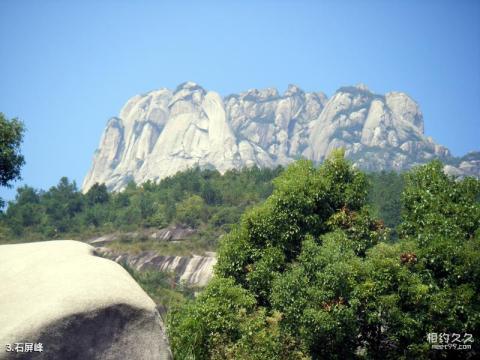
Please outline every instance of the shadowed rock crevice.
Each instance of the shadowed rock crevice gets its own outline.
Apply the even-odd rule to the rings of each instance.
[[[35,359],[47,360],[70,359],[68,360],[102,359],[170,359],[170,353],[158,318],[160,314],[150,313],[123,304],[119,304],[104,309],[100,309],[90,313],[78,314],[56,321],[43,330],[38,338],[28,340],[43,344],[43,352],[34,354]],[[32,359],[32,353],[17,354],[11,353],[7,359]]]

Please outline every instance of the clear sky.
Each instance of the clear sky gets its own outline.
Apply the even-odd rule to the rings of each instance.
[[[28,130],[24,140],[23,151],[27,163],[23,170],[23,180],[14,185],[27,184],[44,190],[56,184],[61,176],[68,176],[80,185],[88,170],[103,129],[109,117],[117,115],[122,105],[133,95],[162,87],[173,88],[190,79],[210,90],[215,90],[225,95],[255,87],[277,87],[282,93],[290,82],[308,91],[324,91],[330,96],[338,87],[364,82],[373,92],[405,91],[419,103],[424,114],[426,133],[458,155],[479,149],[480,119],[480,1],[473,0],[305,1],[294,0],[258,1],[47,1],[0,0],[0,111],[10,117],[18,117],[24,121]],[[0,189],[0,197],[10,199],[15,195],[13,190]]]

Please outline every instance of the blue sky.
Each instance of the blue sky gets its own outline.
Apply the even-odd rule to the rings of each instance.
[[[45,189],[56,184],[61,176],[68,176],[80,185],[89,167],[108,117],[117,115],[122,105],[133,95],[162,87],[174,88],[180,83],[191,80],[225,95],[255,87],[276,87],[283,92],[289,83],[297,84],[306,91],[323,91],[330,95],[341,86],[364,82],[373,92],[405,91],[419,103],[424,114],[426,133],[458,155],[479,148],[480,70],[480,1],[408,1],[302,1],[296,0],[258,1],[42,1],[2,0],[0,4],[0,110],[10,117],[21,117],[28,130],[22,147],[27,163],[23,170],[23,180],[14,185],[26,184]],[[11,199],[15,190],[0,189],[0,197]]]

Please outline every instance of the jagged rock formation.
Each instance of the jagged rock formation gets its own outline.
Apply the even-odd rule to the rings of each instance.
[[[111,261],[94,255],[94,248],[89,245],[75,241],[50,241],[44,242],[0,246],[0,343],[3,348],[0,352],[0,359],[157,359],[170,359],[171,355],[165,335],[162,321],[154,303],[122,267]],[[25,353],[5,352],[5,346],[10,343],[14,348],[16,343],[43,343],[43,352]]]
[[[455,176],[460,177],[468,176],[479,177],[480,171],[480,152],[471,152],[458,159],[453,159],[450,164],[445,165],[444,171],[448,174]]]
[[[213,276],[213,268],[217,261],[215,252],[207,252],[205,256],[194,255],[192,256],[177,256],[161,255],[155,252],[150,251],[142,252],[138,254],[123,253],[104,247],[97,247],[96,252],[103,256],[113,260],[121,264],[125,263],[129,266],[139,271],[148,270],[154,270],[174,273],[179,282],[184,282],[186,285],[194,287],[204,287]]]
[[[140,184],[147,180],[158,180],[190,167],[214,168],[223,173],[228,169],[256,165],[260,167],[270,167],[287,164],[296,159],[304,157],[320,163],[334,148],[345,147],[347,157],[351,159],[360,167],[367,170],[394,169],[399,171],[435,158],[452,163],[449,150],[424,135],[423,117],[418,105],[405,93],[393,92],[382,95],[373,94],[363,85],[340,88],[329,100],[324,93],[308,93],[291,84],[282,96],[276,89],[251,90],[222,98],[218,93],[206,90],[194,83],[188,82],[181,85],[174,91],[163,89],[132,97],[122,109],[119,116],[109,120],[94,158],[93,164],[83,183],[83,190],[87,191],[96,182],[105,183],[110,190],[121,190],[131,179]],[[451,172],[467,176],[471,170],[478,176],[477,168],[468,162],[462,167],[452,165]]]

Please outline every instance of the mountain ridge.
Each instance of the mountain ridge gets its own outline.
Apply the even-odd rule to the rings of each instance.
[[[329,98],[322,92],[306,92],[296,85],[289,85],[282,95],[276,88],[254,89],[222,97],[216,92],[207,90],[190,80],[181,84],[174,90],[163,88],[130,98],[120,111],[119,116],[109,119],[94,157],[92,166],[83,183],[82,190],[86,191],[96,182],[105,183],[110,190],[117,191],[123,189],[130,180],[140,183],[149,180],[157,181],[191,167],[214,168],[222,173],[230,169],[248,166],[271,167],[285,165],[302,157],[321,163],[334,148],[343,147],[348,158],[361,168],[369,171],[380,170],[405,170],[413,166],[437,158],[448,164],[446,171],[457,176],[480,175],[480,156],[455,164],[455,159],[447,148],[434,142],[432,138],[424,135],[423,115],[418,104],[404,92],[389,92],[383,95],[373,93],[363,84],[341,87]]]

